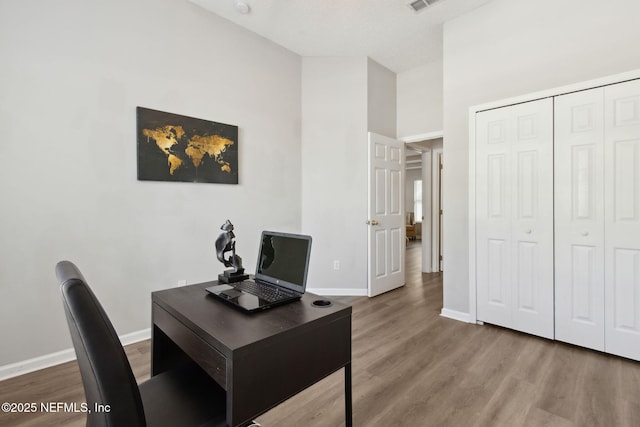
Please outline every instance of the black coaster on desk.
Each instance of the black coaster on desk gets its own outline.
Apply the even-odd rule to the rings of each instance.
[[[320,308],[330,307],[332,304],[333,303],[329,300],[316,300],[312,302],[312,305],[315,307],[322,307]]]

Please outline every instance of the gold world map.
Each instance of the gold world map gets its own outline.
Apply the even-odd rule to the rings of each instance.
[[[232,169],[230,164],[224,160],[224,154],[228,147],[234,144],[234,141],[217,135],[194,135],[187,139],[187,145],[183,152],[189,159],[182,158],[177,152],[173,150],[173,147],[178,144],[185,134],[183,127],[179,126],[167,125],[162,127],[154,129],[143,129],[143,135],[147,137],[147,143],[151,138],[156,145],[166,156],[170,174],[173,175],[183,164],[183,162],[190,160],[196,169],[201,165],[204,157],[208,156],[215,160],[220,166],[221,171],[231,173]]]

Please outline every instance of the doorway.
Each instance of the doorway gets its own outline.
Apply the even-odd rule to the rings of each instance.
[[[418,228],[415,233],[420,234],[415,239],[421,242],[422,273],[442,272],[442,246],[443,242],[442,225],[443,216],[442,201],[443,137],[441,132],[403,139],[406,145],[406,177],[405,188],[406,212],[414,214],[413,218],[407,214],[407,235],[414,232],[414,228]],[[416,181],[420,181],[422,189],[421,197],[415,194],[416,188]],[[412,246],[416,245],[412,235],[407,243]],[[421,198],[421,206],[416,206],[416,201]],[[411,221],[415,223],[417,227],[412,227]]]

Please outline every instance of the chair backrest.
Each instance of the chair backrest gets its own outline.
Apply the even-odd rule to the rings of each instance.
[[[144,410],[138,386],[121,343],[106,313],[76,266],[68,261],[60,261],[56,267],[56,273],[62,294],[66,316],[82,378],[87,406],[90,411],[87,415],[87,426],[145,426]],[[108,405],[108,411],[96,411],[96,405]]]

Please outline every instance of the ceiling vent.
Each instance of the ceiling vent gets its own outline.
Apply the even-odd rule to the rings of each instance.
[[[408,5],[413,11],[417,13],[422,11],[432,4],[440,0],[417,0],[415,1],[414,1]]]

